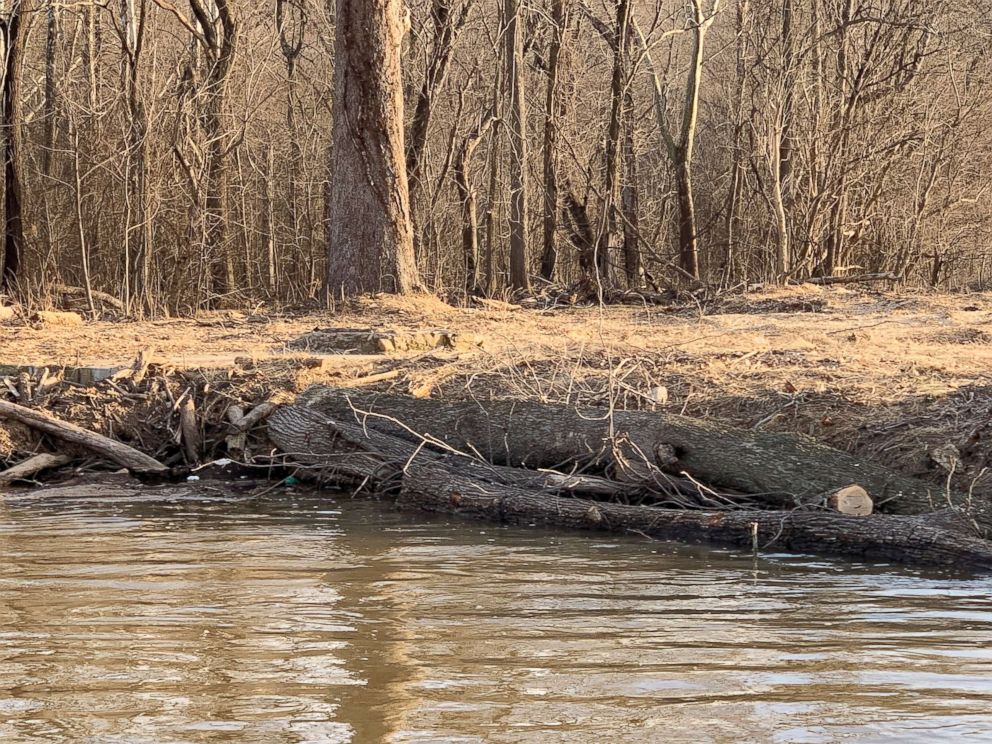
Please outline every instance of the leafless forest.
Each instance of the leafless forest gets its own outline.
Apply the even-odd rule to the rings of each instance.
[[[194,0],[4,0],[0,16],[5,232],[1,275],[6,293],[41,299],[66,286],[113,297],[132,313],[187,313],[210,306],[308,302],[328,289],[403,291],[415,285],[450,296],[560,286],[661,289],[700,280],[714,287],[890,271],[911,285],[955,289],[988,285],[991,269],[990,236],[992,19],[987,0],[414,0],[406,7],[394,0]],[[385,262],[353,272],[356,257],[337,254],[348,241],[410,241],[417,266]],[[355,203],[362,181],[411,219],[380,225]],[[379,130],[372,150],[349,150],[331,130],[335,112],[346,127]],[[404,125],[391,132],[376,117],[393,94]],[[356,54],[352,76],[334,61],[344,47]]]

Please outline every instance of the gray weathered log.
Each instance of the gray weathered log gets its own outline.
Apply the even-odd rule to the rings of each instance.
[[[0,400],[0,418],[7,418],[70,443],[81,446],[121,466],[138,471],[164,471],[166,467],[153,458],[117,441],[66,422],[61,421],[42,412]]]
[[[0,472],[0,486],[5,486],[17,481],[31,478],[42,471],[63,466],[71,461],[71,457],[61,454],[39,453],[18,464]]]
[[[497,521],[636,533],[659,539],[749,546],[756,533],[759,546],[765,550],[805,552],[914,564],[992,570],[992,544],[975,536],[966,521],[953,514],[941,519],[936,515],[909,517],[886,516],[854,517],[827,512],[783,511],[688,511],[624,505],[559,495],[563,490],[555,475],[472,462],[464,456],[441,453],[346,419],[336,420],[312,409],[287,405],[276,412],[268,421],[269,437],[290,460],[310,467],[318,478],[340,485],[360,483],[380,492],[394,492],[399,485],[398,503],[426,510],[462,514]],[[604,479],[595,479],[593,493],[601,496]]]
[[[828,447],[807,436],[735,429],[715,422],[656,412],[585,410],[520,401],[470,401],[420,400],[400,396],[314,387],[299,402],[337,420],[363,421],[368,427],[411,440],[410,430],[431,437],[461,451],[476,452],[493,463],[537,469],[580,460],[597,461],[605,467],[614,463],[613,443],[620,442],[626,456],[635,451],[654,457],[661,443],[673,446],[679,462],[662,467],[668,472],[685,472],[712,487],[757,494],[791,494],[801,500],[858,483],[870,493],[881,511],[899,514],[923,514],[949,505],[962,506],[969,500],[957,493],[946,494],[925,482],[896,473],[876,463]],[[984,525],[992,522],[981,507],[975,514]]]
[[[928,515],[854,517],[826,512],[782,512],[748,511],[710,512],[661,509],[564,498],[465,477],[455,473],[441,475],[434,466],[410,468],[405,475],[398,503],[425,510],[465,515],[518,524],[540,524],[589,530],[627,532],[664,540],[713,543],[741,547],[750,546],[757,530],[757,542],[761,551],[812,553],[858,559],[992,571],[992,543],[930,524]]]

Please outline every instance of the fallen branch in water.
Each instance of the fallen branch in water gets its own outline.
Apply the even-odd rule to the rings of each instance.
[[[488,463],[460,454],[433,450],[426,439],[414,442],[347,419],[339,420],[300,406],[285,406],[269,418],[268,434],[290,464],[297,464],[324,483],[368,489],[395,498],[399,504],[430,511],[467,515],[496,521],[635,533],[663,539],[713,543],[745,547],[756,541],[761,550],[808,552],[862,559],[992,570],[992,544],[978,537],[969,524],[955,513],[915,516],[849,516],[828,511],[778,510],[696,511],[614,503],[615,496],[630,492],[632,485],[601,478],[587,479]]]
[[[44,413],[15,404],[0,400],[0,418],[11,419],[36,430],[56,437],[66,442],[83,447],[106,459],[129,469],[139,471],[165,471],[166,467],[153,458],[117,441],[75,425],[61,421]]]
[[[598,470],[625,469],[630,461],[647,470],[650,484],[660,472],[674,477],[683,473],[715,490],[751,494],[790,494],[795,505],[855,484],[861,485],[886,512],[898,514],[926,514],[944,506],[974,507],[974,515],[986,528],[992,525],[992,511],[986,503],[973,503],[965,494],[936,492],[930,484],[892,471],[870,460],[849,455],[806,436],[739,429],[711,421],[658,412],[581,409],[523,401],[479,401],[419,400],[404,396],[319,388],[309,391],[299,403],[338,421],[355,421],[403,439],[420,442],[413,432],[461,451],[477,453],[488,462],[532,469],[557,468],[562,463],[593,464]]]
[[[43,471],[60,467],[70,462],[71,458],[65,455],[45,453],[40,453],[0,473],[0,486],[6,486],[16,481],[29,479]]]

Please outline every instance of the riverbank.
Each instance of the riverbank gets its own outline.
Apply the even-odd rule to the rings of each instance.
[[[27,372],[39,406],[75,423],[114,435],[175,465],[186,457],[177,436],[182,398],[192,399],[200,418],[202,460],[225,454],[231,408],[243,413],[268,400],[287,401],[313,383],[450,398],[508,398],[681,413],[748,429],[803,433],[855,455],[868,457],[902,473],[992,496],[992,479],[984,475],[992,459],[992,295],[946,296],[901,295],[809,286],[699,304],[598,308],[562,306],[528,310],[498,303],[471,309],[453,308],[431,298],[377,298],[333,314],[288,316],[226,312],[196,318],[139,322],[90,322],[74,327],[12,319],[0,325],[0,375],[13,391]],[[161,384],[152,397],[127,385],[127,371],[140,353]],[[0,437],[0,460],[7,464],[38,442],[7,427]]]

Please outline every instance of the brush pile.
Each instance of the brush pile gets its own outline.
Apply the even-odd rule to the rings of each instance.
[[[679,416],[640,412],[580,410],[518,401],[441,401],[316,387],[293,404],[278,408],[269,419],[268,435],[287,465],[295,466],[323,484],[391,497],[403,506],[519,524],[539,524],[632,533],[654,538],[709,542],[767,550],[809,552],[915,564],[992,569],[992,543],[985,539],[992,511],[961,493],[934,493],[929,486],[802,437],[744,431]],[[888,513],[872,514],[875,503]]]
[[[74,474],[123,467],[144,481],[182,480],[210,462],[234,463],[243,472],[306,477],[322,485],[395,500],[401,506],[525,525],[538,524],[633,534],[655,539],[709,542],[765,551],[810,552],[868,560],[992,570],[992,508],[986,499],[899,474],[871,460],[844,453],[803,435],[740,429],[670,413],[554,405],[534,400],[470,399],[448,393],[438,383],[454,372],[452,361],[405,373],[412,396],[359,390],[362,383],[395,384],[399,367],[293,395],[291,381],[272,367],[256,367],[248,361],[231,370],[179,370],[141,358],[99,380],[76,382],[61,371],[37,370],[3,378],[0,394],[0,488],[72,467]],[[286,374],[299,375],[298,365],[286,364]]]

